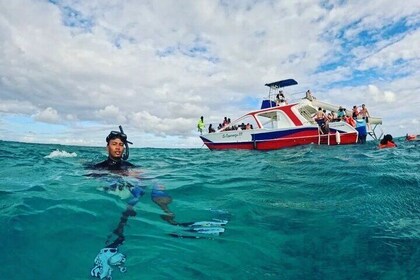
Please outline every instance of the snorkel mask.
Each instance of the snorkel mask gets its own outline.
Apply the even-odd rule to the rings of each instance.
[[[124,143],[125,147],[122,157],[123,160],[127,160],[129,157],[129,148],[128,144],[133,144],[133,143],[127,140],[127,135],[125,134],[121,125],[119,125],[119,127],[120,131],[111,131],[109,135],[106,138],[106,142],[109,143],[109,141],[113,139],[118,138]]]

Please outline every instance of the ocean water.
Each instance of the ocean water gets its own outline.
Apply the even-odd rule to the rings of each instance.
[[[397,138],[398,149],[378,150],[374,141],[365,145],[327,146],[310,145],[268,152],[254,151],[210,151],[206,149],[131,149],[130,162],[139,166],[146,194],[136,206],[137,216],[129,218],[125,231],[126,242],[118,249],[127,256],[125,274],[116,269],[112,273],[113,279],[371,279],[420,279],[420,142],[407,143]],[[106,182],[97,178],[87,177],[86,164],[98,162],[106,157],[104,148],[28,144],[0,141],[0,252],[1,256],[0,279],[94,279],[90,275],[94,259],[117,224],[126,206],[126,200],[102,190]],[[161,219],[162,210],[150,200],[151,185],[157,182],[163,185],[173,198],[171,208],[179,222],[210,220],[214,218],[229,219],[225,233],[220,236],[196,239],[175,238],[167,234],[174,232],[182,232],[182,228],[170,225]]]

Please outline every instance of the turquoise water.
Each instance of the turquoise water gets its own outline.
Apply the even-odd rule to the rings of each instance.
[[[131,149],[130,161],[140,166],[147,193],[136,206],[137,216],[129,219],[125,230],[126,240],[119,250],[127,256],[127,272],[123,274],[117,269],[112,272],[113,279],[367,279],[420,279],[420,143],[406,143],[400,139],[398,149],[378,150],[375,144],[333,147],[312,145],[268,152],[248,151],[211,151],[204,149]],[[89,171],[84,168],[86,164],[103,160],[106,156],[104,148],[26,144],[0,141],[0,218],[1,254],[0,279],[91,279],[90,272],[95,257],[118,222],[127,204],[121,198],[103,191],[104,181],[84,176]],[[154,181],[163,184],[174,199],[171,208],[179,222],[229,218],[225,233],[219,237],[198,239],[179,239],[167,234],[181,230],[164,222],[160,217],[162,211],[150,200],[150,187]]]

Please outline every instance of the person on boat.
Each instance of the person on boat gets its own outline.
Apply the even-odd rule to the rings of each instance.
[[[282,106],[287,105],[287,102],[285,97],[282,91],[279,91],[279,92],[276,97],[276,105],[278,106]]]
[[[380,142],[379,147],[380,149],[385,148],[393,148],[398,146],[394,143],[392,135],[388,134],[384,136],[384,137]]]
[[[225,116],[222,123],[223,127],[227,126],[229,124],[227,116],[226,118]]]
[[[356,105],[354,105],[352,111],[352,117],[355,121],[356,120],[359,114],[359,113],[358,109]]]
[[[305,98],[309,100],[310,101],[314,101],[312,100],[316,99],[312,94],[310,90],[308,89],[305,94]]]
[[[336,111],[331,111],[331,122],[333,122],[338,121],[337,116],[338,115],[334,112]]]
[[[320,107],[319,107],[317,112],[315,113],[314,118],[315,121],[322,120],[326,119],[325,118],[325,115],[322,108]]]
[[[212,124],[210,124],[208,130],[209,133],[214,133],[215,131],[215,130],[212,126]]]
[[[319,106],[318,110],[314,116],[314,119],[317,123],[319,127],[322,134],[328,133],[328,127],[326,121],[327,117],[324,112],[322,108],[320,107]]]
[[[339,106],[338,113],[337,112],[337,117],[339,120],[343,120],[344,118],[346,109],[345,109],[341,106]]]
[[[333,122],[334,120],[334,118],[332,112],[329,112],[327,115],[328,122]]]
[[[197,124],[198,133],[199,131],[202,136],[203,131],[205,127],[204,118],[205,117],[201,116]]]
[[[365,105],[366,104],[362,104],[362,107],[359,113],[366,122],[367,128],[370,130],[369,118],[370,116],[369,112]]]

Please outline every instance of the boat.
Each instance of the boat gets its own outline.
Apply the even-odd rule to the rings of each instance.
[[[264,150],[273,150],[302,145],[312,144],[325,145],[344,145],[348,144],[365,143],[367,134],[377,140],[375,131],[376,127],[382,124],[382,118],[369,117],[369,129],[364,119],[351,120],[355,123],[353,123],[341,120],[337,121],[327,122],[329,127],[322,127],[315,121],[313,117],[317,112],[319,108],[336,112],[339,110],[340,106],[327,103],[314,98],[307,92],[305,97],[301,97],[290,104],[282,104],[276,103],[275,95],[284,88],[299,84],[293,79],[288,79],[266,84],[269,88],[268,98],[262,100],[261,108],[247,113],[230,123],[210,133],[204,133],[200,137],[204,144],[211,150],[233,149]],[[347,120],[351,118],[351,111],[346,111]]]

